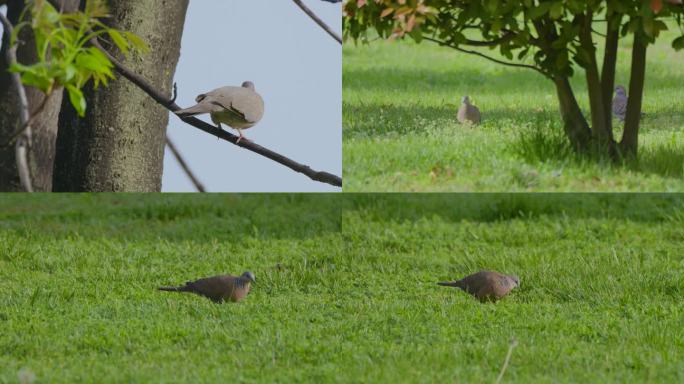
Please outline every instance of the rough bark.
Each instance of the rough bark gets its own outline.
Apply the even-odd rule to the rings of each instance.
[[[160,191],[163,166],[163,160],[168,111],[126,79],[118,78],[106,88],[86,90],[88,106],[85,118],[80,118],[65,99],[60,119],[54,178],[54,190],[59,191],[140,191],[153,192]],[[171,95],[172,81],[180,51],[180,44],[188,0],[177,0],[173,6],[161,6],[157,0],[119,0],[110,4],[112,17],[110,21],[111,26],[138,34],[147,42],[151,50],[143,56],[134,55],[126,59],[117,55],[125,65],[144,77],[157,88]],[[106,46],[111,52],[116,49]]]
[[[585,153],[589,150],[592,140],[592,133],[575,97],[567,77],[557,76],[553,79],[556,89],[562,118],[566,135],[569,139],[574,150],[581,153]]]
[[[40,112],[32,122],[32,144],[28,160],[34,191],[48,191],[52,190],[53,168],[55,156],[55,144],[58,127],[57,120],[62,100],[62,88],[56,88]],[[5,58],[5,50],[8,46],[8,36],[4,36],[0,62],[0,145],[5,145],[12,135],[19,127],[19,114],[16,88],[12,85]],[[0,191],[21,191],[15,153],[13,145],[0,147]],[[24,28],[20,36],[22,42],[17,51],[18,61],[23,64],[31,64],[37,61],[34,40],[29,28]],[[26,87],[29,106],[32,115],[44,101],[45,95],[40,91],[32,87]],[[25,5],[23,0],[8,3],[8,17],[15,26],[19,16]],[[78,7],[79,0],[56,0],[51,2],[58,8],[68,12],[75,11]]]
[[[637,33],[635,33],[632,54],[632,64],[630,78],[628,100],[623,136],[620,144],[620,148],[624,156],[636,156],[638,147],[638,134],[641,115],[641,111],[645,78],[647,43],[644,37]]]

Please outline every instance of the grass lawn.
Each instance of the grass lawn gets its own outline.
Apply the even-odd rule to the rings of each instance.
[[[0,352],[0,383],[16,383],[18,372],[34,374],[37,382],[436,382],[493,383],[499,373],[512,338],[518,340],[502,382],[680,382],[684,380],[684,196],[633,195],[396,195],[226,195],[198,196],[120,195],[0,196]],[[247,268],[255,272],[257,284],[242,303],[218,305],[195,295],[158,292],[155,287],[222,272],[240,273]],[[522,286],[497,304],[482,304],[460,291],[435,285],[435,281],[459,277],[486,267],[520,275]]]
[[[417,44],[408,41],[392,42],[375,41],[368,45],[345,43],[343,51],[343,134],[345,191],[684,191],[684,52],[676,52],[669,46],[676,34],[667,31],[656,45],[649,48],[643,111],[647,113],[641,124],[639,158],[626,164],[614,165],[579,158],[571,153],[563,135],[554,85],[534,71],[507,67],[428,42]],[[461,126],[455,119],[462,95],[469,95],[482,112],[483,124],[477,127]],[[628,85],[631,41],[623,41],[620,47],[616,83]],[[583,70],[578,70],[573,81],[573,87],[586,116],[589,109]],[[622,124],[615,120],[615,136],[621,138]]]

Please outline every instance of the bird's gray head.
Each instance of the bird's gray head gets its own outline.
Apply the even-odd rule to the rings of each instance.
[[[516,275],[510,275],[509,278],[514,282],[516,287],[519,287],[520,285],[520,280],[518,276]]]
[[[616,85],[615,91],[617,95],[626,95],[626,91],[625,89],[622,85],[618,85],[617,87]]]
[[[465,104],[470,104],[470,100],[468,95],[462,97],[462,103]]]
[[[245,279],[246,279],[251,282],[255,282],[255,278],[254,274],[250,271],[246,271],[240,276]]]
[[[254,91],[255,89],[255,88],[254,84],[250,81],[246,81],[242,83],[242,87],[250,89]]]

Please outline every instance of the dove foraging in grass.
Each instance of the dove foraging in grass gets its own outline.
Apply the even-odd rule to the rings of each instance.
[[[615,89],[615,96],[612,102],[612,111],[615,117],[617,117],[620,121],[624,122],[625,118],[626,111],[628,99],[625,88],[619,84]]]
[[[225,301],[237,302],[243,299],[250,292],[250,284],[256,281],[253,272],[246,271],[240,276],[222,275],[204,278],[194,281],[188,281],[185,285],[177,287],[160,287],[158,290],[176,292],[191,292],[208,298],[217,303],[221,303]]]
[[[482,302],[489,301],[495,302],[508,294],[513,289],[519,286],[519,277],[512,275],[507,275],[494,271],[481,271],[474,274],[467,276],[460,280],[451,282],[439,282],[438,285],[444,286],[457,287],[474,296]]]
[[[480,112],[478,108],[471,104],[469,96],[464,96],[462,99],[462,103],[458,111],[457,116],[457,120],[461,123],[466,123],[479,124],[481,120]]]
[[[255,90],[254,84],[249,81],[245,81],[241,87],[229,86],[219,88],[205,94],[200,94],[196,99],[197,105],[174,112],[180,117],[185,117],[208,113],[210,114],[211,120],[221,128],[221,122],[238,131],[239,135],[238,142],[244,138],[242,130],[252,127],[259,122],[263,115],[264,111],[264,102],[262,98]]]

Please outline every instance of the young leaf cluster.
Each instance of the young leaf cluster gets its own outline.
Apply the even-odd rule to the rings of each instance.
[[[61,86],[67,90],[71,103],[81,117],[85,114],[86,102],[82,89],[91,79],[95,88],[101,84],[108,85],[108,80],[114,78],[112,71],[113,66],[109,59],[98,49],[89,45],[91,39],[106,35],[127,56],[133,48],[142,52],[148,50],[145,42],[138,36],[130,32],[118,30],[107,26],[100,20],[108,17],[108,9],[104,0],[87,0],[83,10],[75,13],[61,13],[46,0],[32,0],[27,5],[11,37],[11,45],[19,43],[20,33],[26,28],[30,28],[34,37],[37,60],[34,64],[14,64],[9,71],[19,73],[24,84],[38,89],[48,95],[56,88]]]

